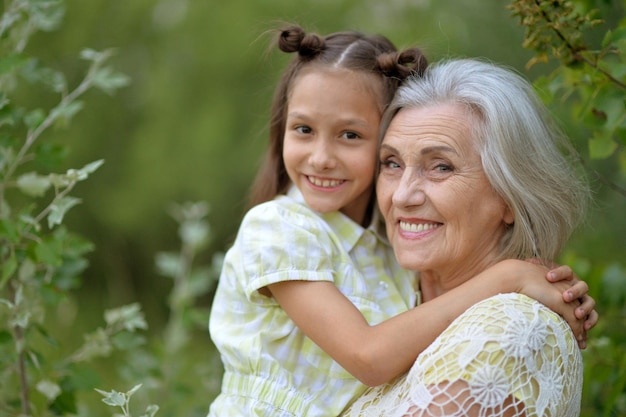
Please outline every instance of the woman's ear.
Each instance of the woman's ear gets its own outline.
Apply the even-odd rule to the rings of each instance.
[[[510,226],[510,225],[514,224],[515,220],[515,216],[514,216],[513,212],[508,205],[505,205],[505,207],[503,215],[503,220],[506,225]]]

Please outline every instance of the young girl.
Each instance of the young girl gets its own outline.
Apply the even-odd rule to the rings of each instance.
[[[528,262],[510,260],[500,263],[460,287],[417,307],[419,296],[415,275],[400,268],[385,238],[373,201],[380,117],[400,82],[412,73],[422,74],[427,61],[417,48],[399,52],[386,38],[351,32],[341,32],[322,37],[293,26],[282,30],[277,44],[282,51],[299,53],[284,72],[274,98],[270,131],[271,147],[253,188],[252,209],[245,215],[233,247],[228,251],[212,308],[209,331],[221,354],[225,369],[221,392],[211,406],[208,416],[337,416],[369,386],[382,384],[406,372],[421,352],[462,312],[477,302],[501,292],[521,292],[540,301],[566,317],[576,333],[584,339],[583,321],[576,318],[590,315],[586,328],[595,324],[595,310],[584,283],[549,284],[544,278],[546,271]],[[558,278],[572,278],[568,267],[552,271]],[[562,301],[584,299],[579,309]]]

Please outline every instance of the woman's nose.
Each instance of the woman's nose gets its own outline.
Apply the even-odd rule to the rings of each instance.
[[[417,171],[412,169],[406,169],[404,172],[393,193],[392,200],[393,204],[398,207],[403,207],[418,206],[424,204],[426,197],[423,188],[423,180]]]

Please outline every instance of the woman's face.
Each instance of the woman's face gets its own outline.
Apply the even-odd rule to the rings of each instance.
[[[471,115],[463,106],[456,104],[441,104],[423,108],[403,108],[393,119],[384,137],[380,153],[381,169],[377,184],[378,202],[386,221],[388,235],[400,264],[407,269],[440,275],[447,280],[464,280],[491,264],[499,254],[499,243],[507,224],[513,223],[513,216],[503,200],[495,193],[485,175],[477,148],[470,134]]]

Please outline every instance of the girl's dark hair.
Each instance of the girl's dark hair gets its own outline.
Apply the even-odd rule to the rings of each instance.
[[[251,189],[249,203],[250,207],[273,199],[276,195],[285,193],[291,184],[282,157],[283,145],[289,94],[294,80],[302,69],[311,65],[361,71],[379,75],[383,86],[383,103],[385,107],[391,102],[396,90],[402,81],[412,75],[422,75],[427,65],[427,61],[419,48],[409,48],[400,52],[386,37],[379,35],[368,35],[354,31],[338,32],[323,36],[313,33],[306,33],[300,26],[292,25],[279,30],[276,42],[279,49],[285,53],[298,53],[288,65],[276,88],[272,105],[269,132],[269,146]]]

